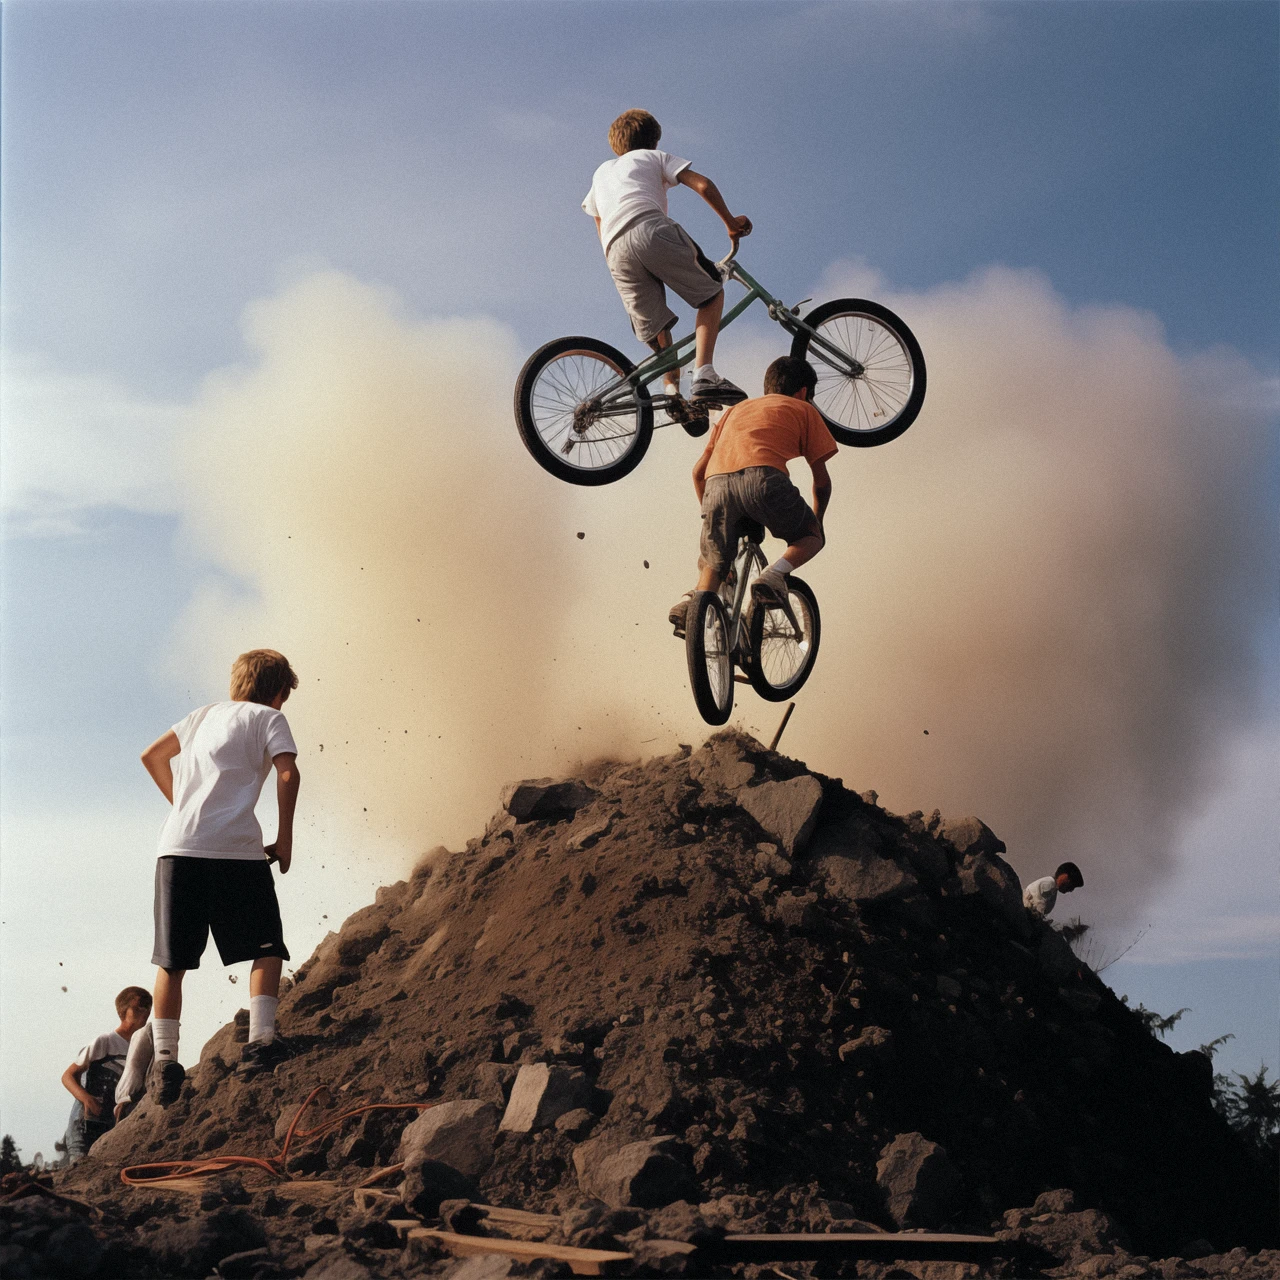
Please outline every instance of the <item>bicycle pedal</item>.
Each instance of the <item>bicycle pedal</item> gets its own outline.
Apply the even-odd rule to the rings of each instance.
[[[682,639],[686,639],[686,632],[684,627],[678,626],[673,626],[673,635],[677,638]]]

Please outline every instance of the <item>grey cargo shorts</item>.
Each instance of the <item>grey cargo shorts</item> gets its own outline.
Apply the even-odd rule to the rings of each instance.
[[[650,344],[662,331],[671,327],[678,317],[667,305],[664,286],[669,286],[688,304],[696,309],[711,301],[724,288],[718,271],[685,230],[669,218],[656,214],[627,226],[609,244],[605,258],[638,339]]]
[[[723,577],[733,563],[744,520],[765,524],[771,534],[790,544],[805,536],[823,534],[816,515],[786,474],[773,467],[759,466],[732,473],[713,475],[706,480],[702,508],[702,527],[700,545],[700,567],[710,567]]]

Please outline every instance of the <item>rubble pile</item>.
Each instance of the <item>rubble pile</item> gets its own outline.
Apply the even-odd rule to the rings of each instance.
[[[476,1234],[474,1202],[548,1215],[550,1239],[573,1246],[625,1250],[654,1275],[687,1265],[673,1241],[698,1243],[730,1232],[933,1229],[997,1234],[1052,1275],[1178,1276],[1274,1274],[1276,1237],[1274,1180],[1210,1108],[1211,1063],[1157,1042],[1047,923],[1028,916],[1001,841],[976,818],[902,817],[740,734],[724,732],[700,748],[638,764],[595,763],[574,779],[512,786],[486,832],[458,853],[439,848],[322,942],[280,999],[280,1026],[299,1052],[270,1075],[246,1082],[232,1074],[248,1029],[244,1014],[207,1043],[179,1102],[163,1111],[147,1100],[58,1182],[58,1191],[98,1206],[97,1253],[80,1239],[86,1275],[308,1276],[315,1280],[444,1273],[461,1265],[426,1240],[402,1241],[388,1221],[410,1215]],[[122,1186],[121,1166],[225,1154],[276,1155],[303,1099],[319,1084],[328,1088],[303,1124],[370,1103],[432,1103],[430,1110],[370,1111],[291,1153],[289,1187],[228,1174],[190,1192]],[[41,1248],[18,1243],[17,1205],[0,1222],[0,1251],[42,1276]],[[398,1163],[376,1205],[331,1195]],[[974,1276],[974,1264],[905,1263],[896,1274]],[[563,1274],[550,1263],[514,1264],[509,1274]],[[844,1273],[881,1276],[892,1268],[863,1262]]]

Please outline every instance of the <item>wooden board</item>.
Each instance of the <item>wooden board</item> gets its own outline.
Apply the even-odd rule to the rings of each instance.
[[[357,1207],[363,1209],[371,1209],[380,1204],[400,1203],[400,1197],[398,1193],[372,1188],[357,1187],[353,1191],[353,1199]]]
[[[610,1270],[631,1261],[631,1254],[612,1251],[576,1248],[540,1243],[461,1235],[416,1226],[407,1232],[407,1239],[429,1239],[437,1242],[457,1256],[498,1255],[525,1261],[548,1259],[567,1263],[574,1275],[599,1276],[610,1274]]]

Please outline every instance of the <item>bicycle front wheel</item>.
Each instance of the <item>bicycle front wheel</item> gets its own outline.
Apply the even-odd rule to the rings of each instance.
[[[877,303],[859,299],[839,299],[818,306],[804,318],[804,323],[856,365],[851,369],[802,330],[794,337],[791,356],[810,360],[819,376],[813,400],[839,443],[857,447],[877,446],[897,438],[914,422],[924,401],[926,385],[925,363],[917,340],[900,318]]]
[[[696,705],[704,720],[713,725],[725,724],[731,714],[734,694],[734,680],[728,617],[718,593],[705,591],[695,593],[689,604],[686,620],[686,651],[690,680]]]
[[[780,607],[767,608],[761,604],[753,605],[749,631],[751,659],[747,673],[754,690],[764,699],[777,702],[789,699],[802,688],[812,671],[820,641],[820,615],[815,595],[807,583],[790,574],[786,576],[789,604],[794,621]]]
[[[628,385],[602,399],[600,392],[635,369],[631,361],[615,348],[592,338],[573,336],[548,342],[531,356],[519,374],[515,389],[515,414],[520,435],[534,460],[552,475],[577,485],[592,486],[616,481],[635,469],[650,445],[654,413],[647,388]]]

